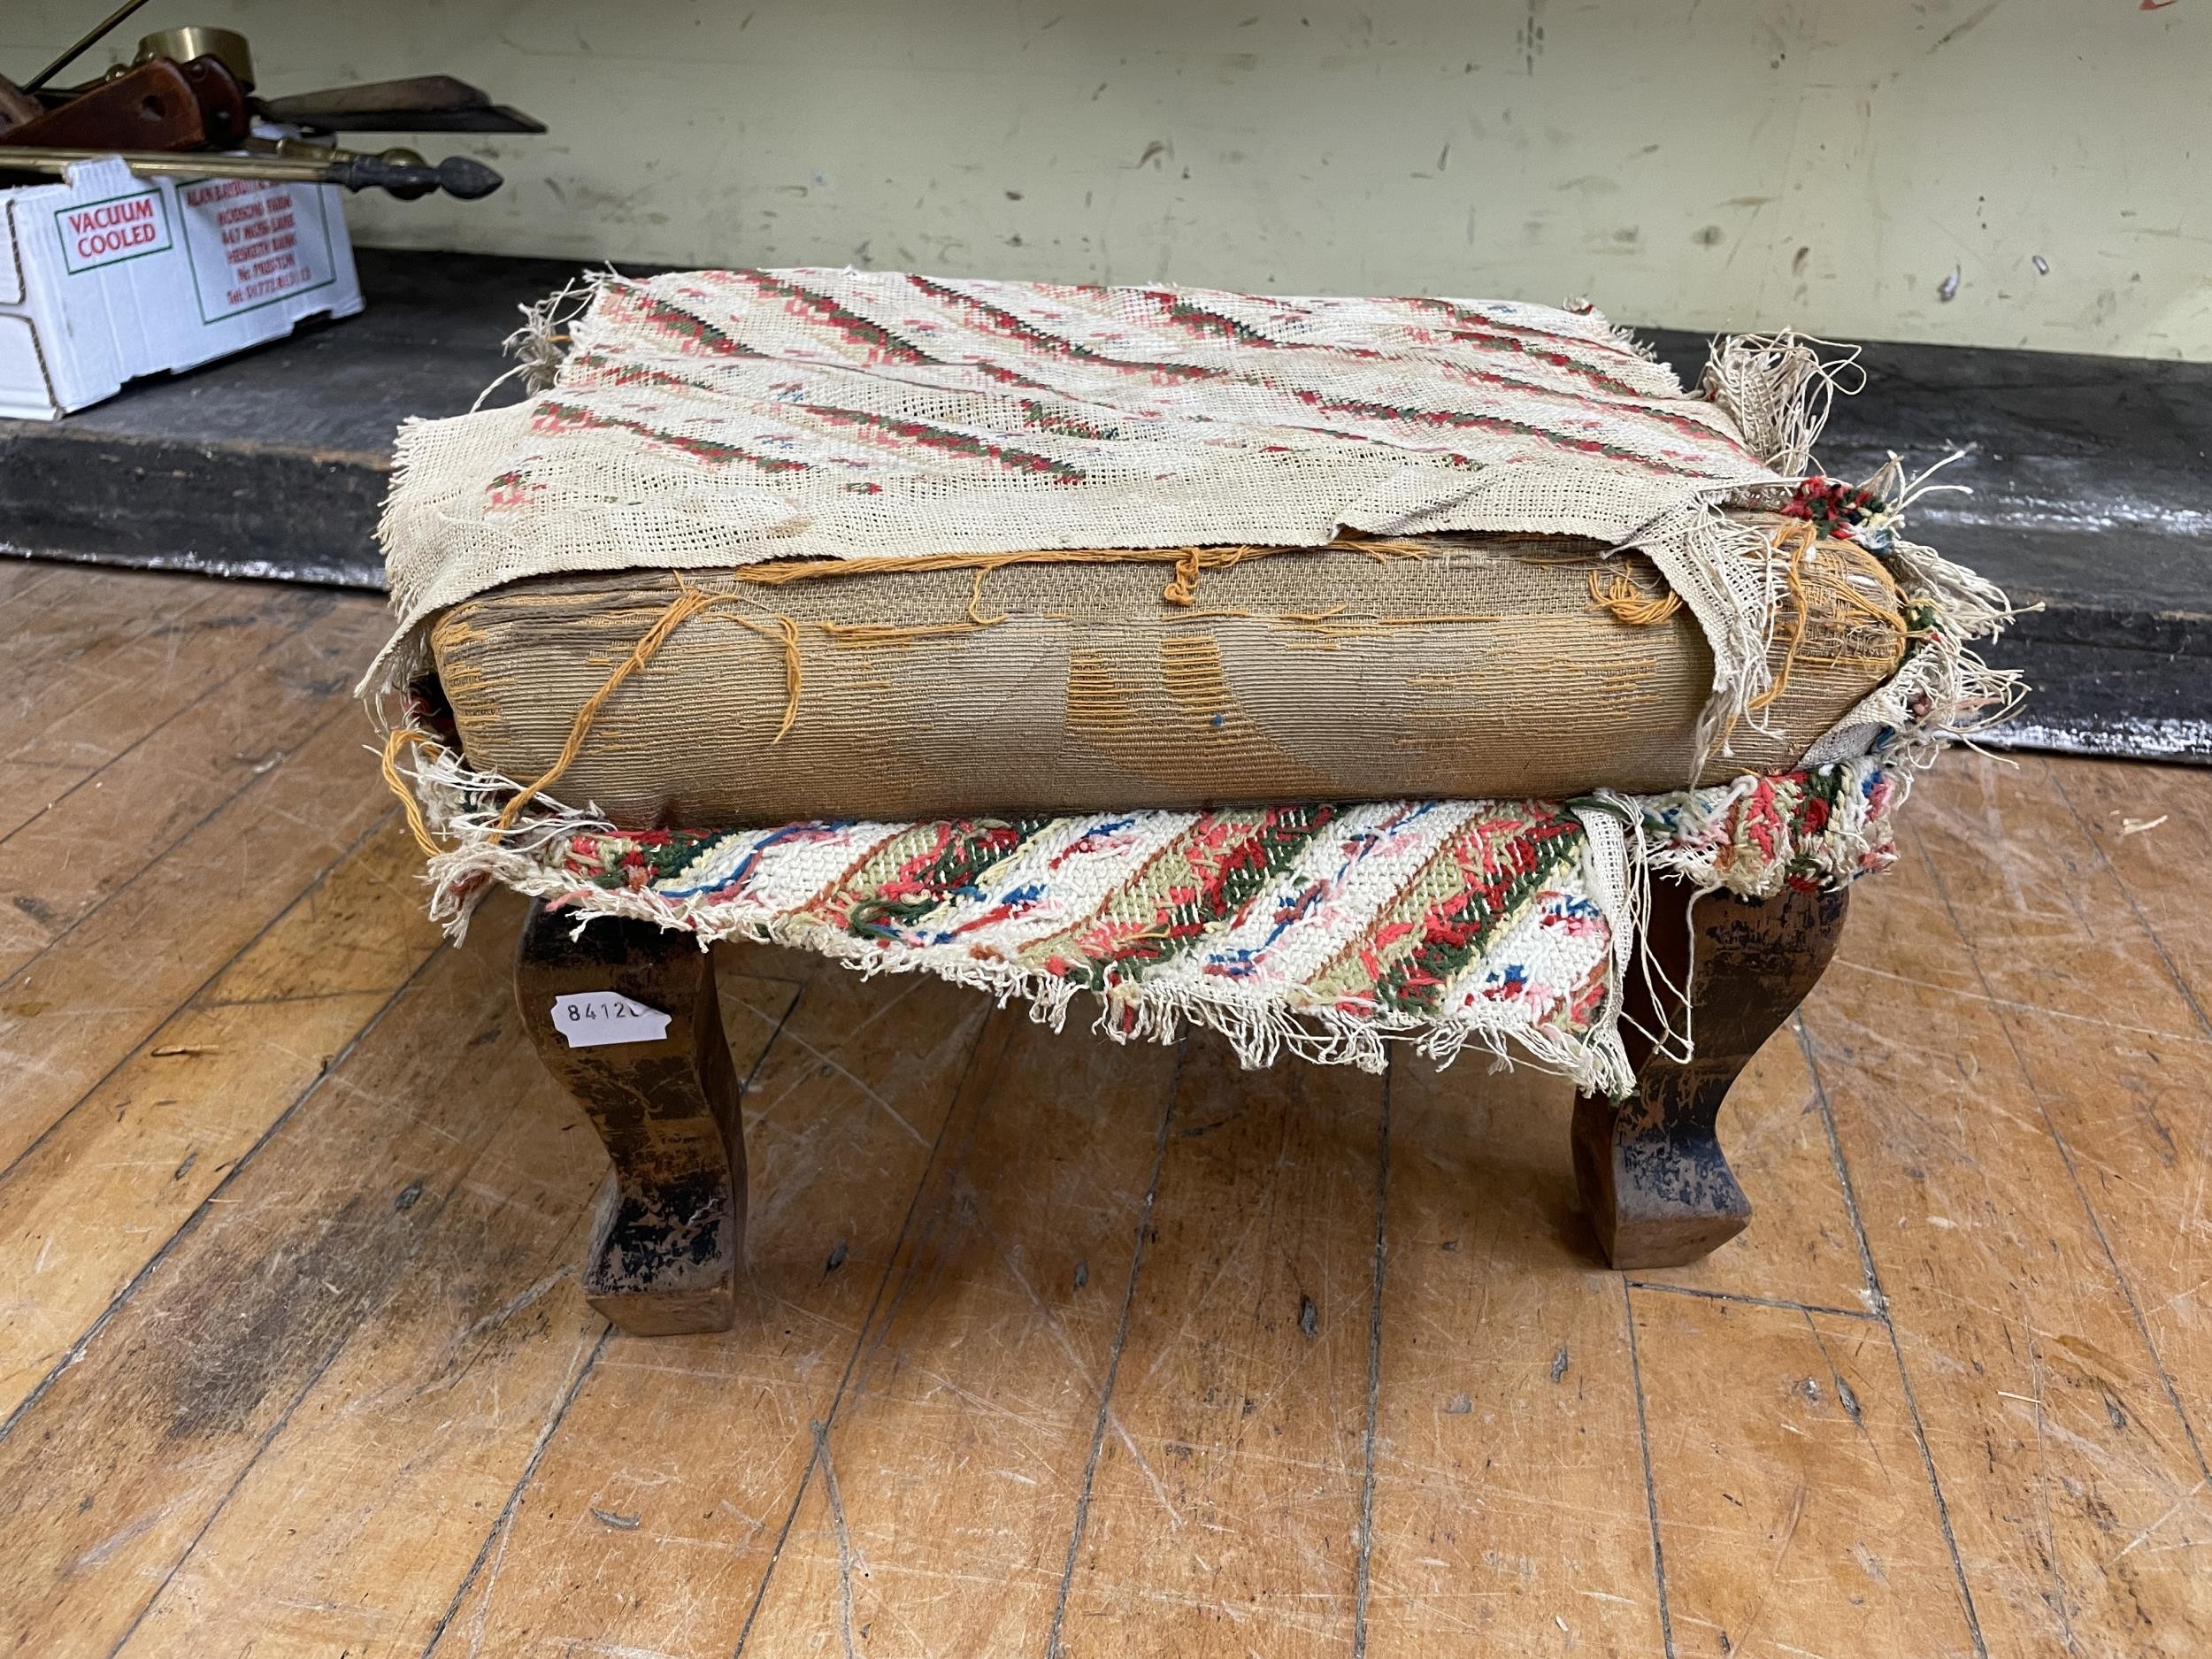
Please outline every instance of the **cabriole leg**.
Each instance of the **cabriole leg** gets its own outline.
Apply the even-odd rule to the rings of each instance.
[[[1715,1123],[1724,1096],[1765,1040],[1786,1021],[1817,980],[1837,946],[1847,902],[1847,892],[1788,889],[1769,901],[1749,901],[1724,893],[1707,894],[1689,910],[1690,888],[1676,880],[1654,883],[1649,947],[1673,985],[1683,985],[1694,933],[1694,981],[1690,985],[1695,1055],[1686,1065],[1653,1054],[1650,1041],[1624,1023],[1623,1032],[1637,1076],[1636,1089],[1618,1102],[1582,1095],[1576,1103],[1572,1135],[1578,1185],[1602,1248],[1614,1268],[1627,1270],[1681,1265],[1700,1259],[1744,1229],[1752,1209],[1719,1147]],[[1632,984],[1626,1013],[1646,1027],[1655,1027],[1650,987]]]
[[[728,1329],[734,1317],[734,1284],[743,1249],[746,1177],[736,1078],[721,1025],[710,956],[687,934],[628,919],[600,917],[573,938],[574,919],[534,903],[523,929],[516,966],[521,1015],[544,1063],[582,1106],[605,1144],[614,1167],[599,1199],[581,1282],[589,1304],[626,1333],[667,1334]]]

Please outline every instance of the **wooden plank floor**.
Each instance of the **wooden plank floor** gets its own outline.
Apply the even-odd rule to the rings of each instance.
[[[610,1335],[573,1279],[601,1153],[523,1044],[507,976],[518,907],[495,900],[456,950],[421,919],[416,856],[377,778],[348,687],[384,629],[380,606],[324,593],[0,563],[0,1643],[26,1655],[1701,1655],[1838,1659],[2212,1655],[2212,773],[2080,760],[1948,758],[1918,787],[1897,870],[1861,887],[1836,967],[1740,1086],[1723,1125],[1759,1214],[1748,1233],[1697,1268],[1627,1279],[1600,1269],[1571,1191],[1564,1086],[1530,1072],[1240,1071],[1215,1041],[1133,1049],[1043,1029],[934,980],[858,978],[774,949],[728,950],[718,964],[753,1157],[750,1274],[735,1333],[652,1341]]]

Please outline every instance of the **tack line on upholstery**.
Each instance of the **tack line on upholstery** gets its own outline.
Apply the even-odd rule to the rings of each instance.
[[[982,556],[974,587],[946,581],[976,556],[939,561],[938,573],[855,569],[849,563],[527,584],[455,608],[432,633],[446,703],[474,764],[530,780],[504,812],[503,829],[592,749],[578,803],[595,802],[619,823],[697,827],[853,811],[872,816],[1423,794],[1569,795],[1596,787],[1663,787],[1686,780],[1703,657],[1694,628],[1663,603],[1625,618],[1580,580],[1597,578],[1588,543],[1458,539],[1281,550],[1250,580],[1252,550],[1212,549],[1225,602],[1197,605],[1186,572],[1153,603],[1130,560]],[[1870,557],[1832,541],[1816,557],[1803,521],[1779,518],[1768,527],[1791,564],[1776,672],[1778,699],[1798,662],[1823,671],[1778,726],[1786,741],[1751,734],[1750,761],[1782,769],[1896,664],[1906,638],[1893,587]],[[730,647],[698,643],[641,680],[686,619],[710,612],[768,640],[779,669]],[[895,770],[943,778],[934,794],[834,785],[902,726],[909,736]],[[1058,800],[1002,778],[996,760],[1052,752],[1081,775]],[[1012,567],[1018,588],[983,613],[982,576]],[[813,708],[801,756],[780,756],[803,699]],[[602,741],[592,735],[623,685],[621,732]],[[757,585],[792,593],[799,581],[819,592],[753,607]],[[1357,574],[1361,558],[1390,562],[1371,580]],[[782,710],[772,731],[747,710]],[[1516,762],[1531,742],[1549,759]]]

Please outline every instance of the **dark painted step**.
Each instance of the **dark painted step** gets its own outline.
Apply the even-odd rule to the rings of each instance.
[[[405,417],[462,413],[507,366],[500,342],[520,321],[517,308],[575,276],[575,263],[365,250],[355,252],[367,310],[344,322],[311,321],[288,337],[184,373],[140,381],[110,401],[52,423],[0,422],[0,544],[22,553],[233,574],[278,577],[380,589],[384,582],[373,531],[388,477],[393,433]],[[489,401],[512,401],[520,392],[511,380]]]
[[[1863,349],[1867,389],[1836,402],[1817,457],[1831,474],[1855,480],[1869,475],[1895,449],[1916,470],[1957,449],[1967,453],[1938,475],[1974,493],[1929,495],[1915,505],[1908,534],[1999,582],[2019,605],[2042,602],[1985,654],[2026,672],[2033,695],[1998,744],[2212,763],[2212,364],[1876,342]],[[1705,358],[1703,337],[1655,330],[1659,352],[1693,385]]]
[[[1901,344],[1866,347],[1867,391],[1836,403],[1819,458],[1837,476],[1863,477],[1893,448],[1916,468],[1956,448],[1970,453],[1942,475],[1976,494],[1930,495],[1916,510],[1911,534],[2001,582],[2019,603],[2045,603],[1990,654],[2026,670],[2037,691],[2012,739],[2016,744],[2212,760],[2212,365]],[[461,413],[509,365],[499,349],[519,310],[576,274],[573,262],[364,250],[357,252],[368,311],[199,370],[134,386],[116,399],[52,425],[0,421],[0,549],[30,554],[380,588],[373,532],[395,428],[406,416]],[[1659,350],[1693,383],[1704,356],[1703,337],[1657,330]],[[520,396],[510,380],[489,401]]]

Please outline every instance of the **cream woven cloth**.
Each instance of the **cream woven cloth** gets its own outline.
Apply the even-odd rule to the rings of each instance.
[[[1719,513],[1724,502],[1761,502],[1804,465],[1807,393],[1823,383],[1812,352],[1784,339],[1729,343],[1699,398],[1597,314],[1477,299],[1277,298],[1168,287],[1113,288],[944,280],[894,273],[803,269],[596,278],[577,300],[541,308],[518,339],[536,394],[525,403],[403,426],[381,532],[403,641],[442,607],[527,575],[637,566],[694,569],[767,560],[1197,544],[1317,545],[1348,531],[1384,536],[1474,531],[1577,534],[1647,551],[1699,619],[1715,649],[1714,733],[1763,689],[1777,573],[1757,537]]]

